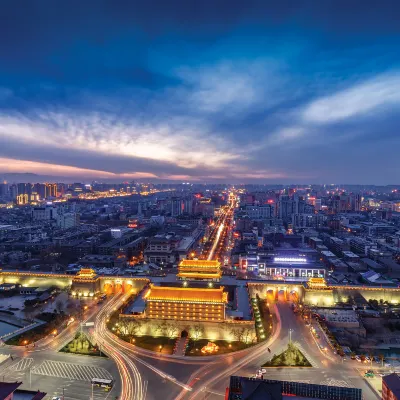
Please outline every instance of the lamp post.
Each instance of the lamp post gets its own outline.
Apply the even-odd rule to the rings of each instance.
[[[290,328],[289,331],[289,344],[291,344],[292,340],[292,335],[293,329]]]

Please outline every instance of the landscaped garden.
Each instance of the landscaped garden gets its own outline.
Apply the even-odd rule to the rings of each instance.
[[[78,332],[73,340],[60,350],[60,352],[70,353],[75,354],[95,356],[99,356],[106,357],[106,356],[101,350],[98,346],[93,344],[86,335],[86,334],[82,332]]]
[[[271,360],[267,361],[262,367],[312,367],[311,363],[307,359],[299,349],[292,343],[290,343],[285,351],[277,355],[273,355]]]
[[[239,341],[228,342],[223,340],[219,340],[211,341],[218,347],[218,351],[208,352],[202,352],[202,349],[209,344],[210,341],[206,339],[200,339],[195,341],[191,339],[189,339],[185,355],[188,356],[204,356],[224,354],[237,351],[242,350],[248,347],[246,343]]]
[[[252,310],[254,318],[257,337],[258,341],[262,341],[267,339],[270,335],[272,330],[272,317],[270,313],[269,308],[265,300],[262,300],[258,295],[252,298],[251,301]]]
[[[162,336],[158,337],[148,336],[133,336],[129,338],[127,337],[121,336],[121,338],[133,344],[142,348],[163,354],[172,354],[176,339],[172,339]]]

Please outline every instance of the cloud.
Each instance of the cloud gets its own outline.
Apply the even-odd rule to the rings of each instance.
[[[309,105],[305,107],[302,113],[302,118],[304,122],[315,123],[331,123],[367,114],[372,111],[379,111],[385,107],[400,104],[400,72],[380,75],[371,79],[357,84],[349,88],[325,97],[314,100]]]
[[[0,171],[8,173],[17,172],[15,173],[26,172],[57,176],[77,177],[98,178],[122,178],[138,179],[149,178],[156,178],[156,175],[149,173],[114,174],[106,171],[81,168],[70,166],[59,165],[41,162],[36,162],[0,157]]]
[[[41,111],[30,117],[19,114],[0,116],[0,136],[12,141],[22,142],[26,145],[38,145],[51,148],[61,153],[60,162],[64,153],[73,150],[101,154],[106,158],[111,155],[116,156],[147,159],[156,161],[172,163],[182,168],[192,169],[202,167],[215,169],[226,167],[229,162],[241,156],[227,150],[228,140],[195,127],[191,121],[183,119],[172,119],[164,123],[139,122],[133,119],[119,119],[114,116],[103,113],[89,112],[84,114],[71,110],[64,110],[63,112]]]
[[[185,85],[188,91],[183,94],[194,108],[204,112],[230,114],[239,112],[242,114],[248,112],[251,107],[262,108],[266,109],[282,101],[282,95],[281,90],[284,82],[282,70],[284,66],[277,61],[259,59],[250,61],[222,61],[218,63],[205,66],[193,67],[181,67],[175,72]],[[264,86],[261,82],[267,82]]]

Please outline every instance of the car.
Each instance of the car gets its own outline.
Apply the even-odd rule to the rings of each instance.
[[[356,355],[355,358],[355,359],[357,362],[361,362],[361,360],[360,356]]]
[[[51,400],[61,400],[61,397],[55,396],[51,398],[53,399]]]
[[[371,361],[371,359],[370,358],[366,356],[364,360],[365,363],[370,363]]]
[[[267,372],[267,370],[265,368],[261,368],[260,370],[262,374],[268,373]]]

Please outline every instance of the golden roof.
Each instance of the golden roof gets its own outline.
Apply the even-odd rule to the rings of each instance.
[[[186,259],[181,261],[178,267],[181,268],[191,267],[202,268],[207,268],[211,269],[220,268],[221,265],[219,261],[215,260],[188,260]]]
[[[225,303],[227,300],[227,293],[223,292],[223,287],[217,288],[191,288],[173,287],[155,286],[151,285],[149,294],[146,296],[147,300],[161,300],[184,301],[189,301],[212,302]]]
[[[78,272],[76,277],[83,278],[93,278],[96,276],[96,272],[93,269],[89,268],[80,268],[82,269]]]
[[[326,282],[324,278],[311,277],[308,281],[308,286],[312,288],[326,288],[327,286]]]
[[[188,272],[184,271],[186,272],[181,272],[177,274],[177,277],[182,277],[182,278],[186,277],[193,278],[198,277],[204,279],[216,278],[220,278],[222,274],[220,272],[210,273],[202,273],[192,272]]]

